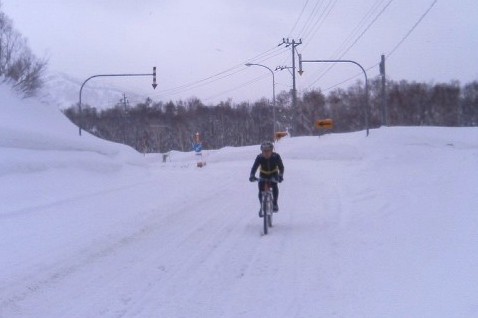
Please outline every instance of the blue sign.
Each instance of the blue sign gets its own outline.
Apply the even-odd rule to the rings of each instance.
[[[202,145],[200,144],[194,144],[193,147],[195,152],[199,152],[198,153],[202,151]]]

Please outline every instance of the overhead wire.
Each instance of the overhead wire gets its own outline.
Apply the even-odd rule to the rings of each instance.
[[[431,10],[434,7],[438,0],[434,0],[429,7],[422,15],[412,27],[405,35],[397,44],[386,56],[389,57],[397,50],[410,35],[422,21],[425,17]]]
[[[205,98],[204,101],[208,101],[224,95],[231,92],[245,87],[251,85],[264,79],[270,77],[269,73],[264,75],[258,76],[251,80],[234,87],[220,92],[216,94]]]
[[[382,5],[387,0],[377,0],[372,6],[353,30],[336,51],[331,59],[340,59],[352,49],[384,13],[394,0],[389,0],[383,7]],[[321,13],[319,10],[325,2],[317,1],[314,6],[312,11],[302,28],[300,34],[299,38],[305,38],[311,35],[310,39],[314,37],[332,10],[337,1],[329,1]],[[434,0],[429,7],[421,16],[412,27],[404,36],[393,48],[386,56],[391,56],[404,42],[422,21],[437,2],[439,0]],[[355,75],[325,89],[330,90],[362,75],[361,71]],[[297,20],[296,20],[290,33],[291,35],[299,23],[300,18],[304,15],[305,10],[310,0],[307,0],[302,9]],[[335,65],[330,65],[320,77],[307,87],[309,88],[326,75]],[[377,67],[379,62],[365,69],[368,71]],[[304,48],[311,43],[309,40]],[[367,21],[371,21],[366,26],[365,25]],[[245,86],[250,85],[248,82]],[[357,35],[358,31],[361,33]],[[377,10],[380,10],[377,14]]]
[[[439,0],[434,0],[431,4],[427,9],[419,18],[414,24],[402,38],[392,49],[390,52],[385,55],[388,58],[396,51],[413,32],[417,27],[429,13],[438,1]],[[353,76],[346,79],[327,88],[324,90],[326,91],[330,90],[358,77],[362,75],[362,71]],[[379,66],[380,63],[375,63],[374,65],[370,66],[364,70],[368,71],[375,68]]]
[[[363,27],[367,22],[367,21],[375,12],[375,11],[379,9],[385,0],[377,0],[363,17],[360,21],[349,34],[344,40],[338,48],[332,55],[331,58],[335,58],[341,55],[343,56],[342,52],[346,50],[347,44],[354,40],[352,39],[357,36],[357,34]]]
[[[205,78],[195,81],[190,82],[170,89],[166,89],[161,91],[159,91],[164,93],[167,92],[173,92],[177,90],[181,90],[186,89],[190,87],[193,87],[199,84],[210,80],[221,75],[232,71],[240,67],[244,66],[244,64],[237,64],[223,71],[214,74]],[[267,55],[272,53],[269,52],[278,49],[275,47],[272,48],[250,59],[251,61]]]
[[[292,28],[288,35],[288,37],[291,37],[301,18],[309,2],[309,0],[307,0],[304,5],[301,11]]]
[[[215,81],[215,80],[209,81],[207,80],[211,79],[220,74],[236,68],[237,67],[241,67],[240,69],[226,76],[221,77],[217,79],[217,80],[222,79],[226,77],[234,75],[245,70],[244,65],[247,62],[262,62],[282,54],[284,54],[284,51],[268,53],[268,52],[276,50],[277,46],[273,48],[250,59],[243,63],[237,65],[223,72],[214,75],[202,80],[195,82],[190,83],[187,87],[189,89],[197,88],[203,85],[195,86],[190,85],[200,84],[196,82],[204,82],[205,86]],[[264,75],[259,77],[235,87],[214,95],[206,98],[205,100],[209,100],[220,96],[252,84],[268,76]],[[299,15],[294,24],[290,32],[289,31],[289,36],[293,33],[297,26],[304,13],[307,6],[310,0],[307,0],[304,4]],[[315,6],[313,11],[315,11],[317,6],[321,1],[318,1]],[[312,13],[309,17],[309,21],[313,17]],[[259,58],[263,58],[262,59],[258,61]],[[285,57],[284,61],[287,59]],[[181,93],[178,92],[174,94]]]
[[[311,24],[319,9],[324,1],[320,1],[320,0],[316,2],[316,3],[303,26],[299,34],[300,35],[305,38],[305,35],[309,33],[307,32],[310,27],[310,23]]]
[[[387,4],[378,12],[372,20],[346,49],[337,56],[331,59],[342,59],[358,42],[386,10],[391,4],[395,0],[389,0]],[[364,23],[365,19],[369,17],[377,7],[375,6],[376,2],[359,23],[355,29],[349,34],[355,34],[361,28]],[[308,89],[320,80],[334,67],[335,67],[336,63],[332,63],[327,67],[325,71],[322,72],[320,76],[308,85]],[[346,42],[344,41],[341,46],[342,48]],[[348,40],[352,38],[349,36],[346,41],[350,41]],[[380,1],[379,5],[383,3],[383,1]]]
[[[248,62],[260,62],[265,61],[277,56],[286,53],[282,50],[278,51],[276,46],[254,57],[245,61],[244,63],[238,64],[223,71],[214,74],[205,78],[168,89],[163,90],[158,93],[168,96],[179,94],[190,90],[198,88],[235,75],[245,70],[244,64]],[[320,29],[325,20],[329,16],[338,0],[331,0],[327,2],[318,0],[315,4],[299,34],[303,34],[303,38],[313,38]],[[391,3],[394,0],[390,0],[388,4],[382,9],[356,39],[340,54],[340,58],[347,53],[361,38]],[[309,0],[307,0],[304,5],[289,34],[292,34],[299,24],[300,20],[303,16],[309,2]],[[374,9],[385,0],[379,0],[370,10],[353,32],[357,32],[368,16],[372,14]],[[224,92],[226,93],[249,85],[255,81],[250,81]],[[331,66],[326,72],[309,86],[310,87],[323,77],[333,66]],[[343,42],[341,47],[337,50],[340,51],[347,43]],[[350,34],[348,40],[354,33]]]
[[[162,90],[157,93],[164,97],[171,96],[179,94],[201,87],[205,86],[232,76],[244,71],[246,68],[243,64],[253,62],[259,63],[273,58],[279,55],[287,53],[283,50],[279,50],[276,46],[254,57],[249,59],[242,63],[233,66],[223,71],[211,75],[205,78],[187,83],[171,88]],[[307,30],[306,35],[317,32],[317,25],[322,25],[324,15],[327,17],[331,10],[327,10],[333,2],[334,5],[337,0],[331,0],[325,5],[325,9],[321,11],[320,10],[325,1],[317,1],[312,11],[302,29],[301,33]],[[309,0],[307,0],[302,8],[302,9],[291,30],[290,35],[295,30],[307,7]],[[233,88],[223,92],[224,94],[251,84],[256,81],[250,81]]]
[[[235,65],[223,71],[214,74],[205,78],[195,81],[190,82],[179,86],[168,89],[165,89],[158,92],[163,97],[171,96],[179,94],[194,89],[205,86],[234,75],[243,71],[246,69],[245,63],[255,62],[259,63],[267,60],[279,55],[284,54],[283,50],[282,50],[276,46],[247,60],[241,63]]]
[[[338,0],[329,0],[326,4],[326,1],[322,1],[318,0],[313,7],[313,8],[306,21],[303,25],[299,33],[298,38],[302,39],[302,38],[306,39],[312,33],[313,37],[317,31],[326,19],[330,14],[337,1]],[[293,27],[289,35],[291,35],[296,28],[300,19],[303,15],[309,1],[308,0],[303,7],[300,14]],[[285,57],[281,65],[284,64],[289,57]],[[324,9],[323,7],[324,3],[325,5]]]
[[[307,33],[300,37],[308,41],[307,42],[304,46],[303,49],[304,49],[312,42],[311,40],[320,29],[320,28],[326,20],[333,10],[338,0],[330,0],[325,6],[325,7],[322,12],[318,17],[308,33]]]

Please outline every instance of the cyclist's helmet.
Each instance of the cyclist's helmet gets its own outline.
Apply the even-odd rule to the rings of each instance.
[[[268,150],[272,151],[273,149],[273,143],[269,141],[266,141],[262,143],[260,147],[261,151],[268,151]]]

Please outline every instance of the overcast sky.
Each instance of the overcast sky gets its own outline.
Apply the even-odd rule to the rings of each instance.
[[[362,64],[371,80],[379,74],[378,64],[381,54],[387,55],[386,70],[388,79],[433,82],[446,82],[458,80],[465,84],[478,78],[478,2],[473,0],[217,0],[0,0],[4,12],[13,20],[15,28],[27,38],[34,53],[49,60],[49,70],[65,73],[82,81],[94,74],[129,73],[151,73],[153,65],[158,67],[158,87],[154,92],[151,87],[151,78],[113,79],[99,78],[94,81],[105,83],[110,82],[158,100],[185,100],[195,95],[207,104],[232,98],[234,102],[254,101],[262,97],[272,98],[272,74],[266,69],[258,66],[246,67],[247,62],[262,64],[274,70],[279,66],[292,67],[292,50],[284,45],[278,46],[284,37],[303,41],[296,49],[305,60],[322,59],[350,59]],[[360,69],[352,64],[339,64],[330,69],[331,64],[318,64],[306,63],[303,76],[297,76],[298,93],[319,88],[326,92],[336,85],[356,75],[355,79],[341,85],[346,87],[363,78]],[[276,92],[292,89],[292,78],[289,69],[275,72]]]

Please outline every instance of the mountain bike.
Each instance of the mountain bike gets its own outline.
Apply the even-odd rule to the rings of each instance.
[[[272,227],[273,211],[273,195],[271,183],[278,183],[277,179],[271,178],[256,178],[256,181],[263,182],[263,189],[261,189],[261,207],[260,214],[263,219],[263,229],[264,235],[268,235],[268,227]]]

